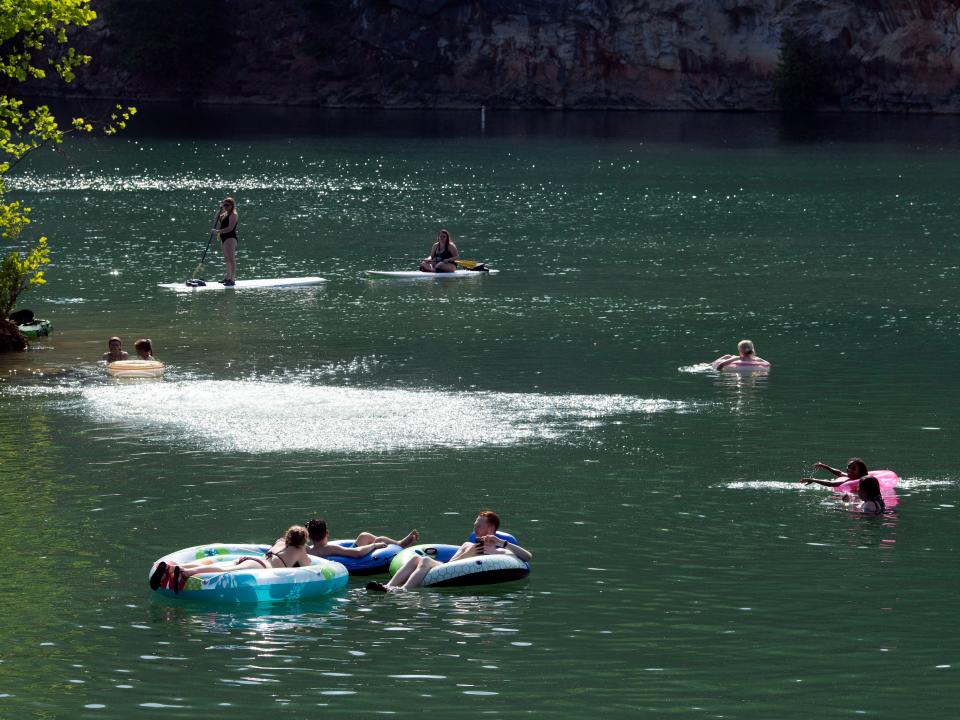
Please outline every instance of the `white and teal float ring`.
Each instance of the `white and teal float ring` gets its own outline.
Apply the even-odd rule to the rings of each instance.
[[[450,559],[460,547],[456,545],[432,545],[422,544],[409,547],[401,552],[395,557],[390,566],[390,572],[393,576],[410,558],[416,555],[432,557],[443,564],[428,571],[422,584],[425,587],[455,587],[502,583],[524,579],[530,574],[530,564],[509,553],[475,556],[451,562]]]
[[[51,321],[47,320],[36,319],[29,323],[18,325],[20,332],[26,337],[36,338],[49,336],[53,332],[53,327]]]
[[[243,570],[234,572],[194,575],[188,579],[183,590],[176,596],[170,588],[160,588],[156,592],[167,597],[218,603],[239,603],[272,602],[323,596],[342,590],[348,584],[348,571],[342,564],[317,557],[311,557],[312,565],[298,568],[276,568]],[[174,552],[155,561],[149,570],[151,576],[160,562],[184,564],[201,560],[211,563],[234,560],[244,556],[264,557],[269,545],[215,543],[188,548]]]

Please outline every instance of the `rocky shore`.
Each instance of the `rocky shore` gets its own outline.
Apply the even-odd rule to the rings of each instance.
[[[34,84],[33,91],[89,98],[309,105],[329,107],[448,108],[588,109],[773,110],[783,107],[876,112],[960,112],[960,8],[956,1],[938,0],[460,0],[354,0],[342,3],[283,0],[174,0],[159,5],[138,0],[94,0],[98,21],[77,35],[76,44],[95,58],[67,90]]]

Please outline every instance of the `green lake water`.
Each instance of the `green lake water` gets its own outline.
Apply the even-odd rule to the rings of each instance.
[[[487,114],[382,114],[228,109],[190,114],[143,107],[131,132],[117,139],[70,140],[60,152],[32,156],[12,182],[54,250],[47,283],[20,303],[54,322],[55,332],[22,355],[0,357],[0,538],[6,554],[0,578],[0,718],[417,717],[954,718],[960,695],[960,632],[957,627],[960,449],[958,441],[960,118],[837,118],[793,126],[773,116],[647,114]],[[371,596],[357,579],[333,598],[255,606],[208,606],[158,599],[145,582],[152,561],[176,549],[214,541],[270,542],[292,524],[322,514],[337,538],[366,530],[401,535],[416,526],[427,541],[460,543],[484,508],[494,509],[535,558],[528,581],[470,590]],[[179,294],[156,286],[189,278],[203,250],[211,215],[224,194],[236,196],[240,217],[240,278],[322,275],[322,287]],[[817,460],[841,467],[851,455],[901,474],[897,506],[880,518],[845,511],[826,488],[798,486]],[[412,283],[367,279],[366,269],[413,269],[440,227],[449,227],[464,257],[488,261],[498,275]],[[114,333],[126,344],[146,335],[170,369],[161,381],[111,382],[97,361]],[[767,376],[717,375],[704,365],[748,337],[774,368]],[[207,279],[223,277],[216,253],[207,259]]]

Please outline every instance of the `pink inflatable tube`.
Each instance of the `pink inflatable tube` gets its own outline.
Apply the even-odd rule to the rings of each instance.
[[[898,474],[891,470],[875,470],[867,473],[877,479],[881,490],[881,494],[885,496],[894,494],[894,489],[899,480]],[[845,493],[856,493],[859,485],[859,479],[854,480],[849,480],[838,486],[833,488],[834,492]],[[845,476],[840,476],[840,479]]]
[[[747,360],[739,359],[728,363],[724,363],[722,367],[718,367],[722,361],[715,361],[711,364],[715,370],[724,371],[733,371],[746,372],[770,370],[771,364],[764,360]]]

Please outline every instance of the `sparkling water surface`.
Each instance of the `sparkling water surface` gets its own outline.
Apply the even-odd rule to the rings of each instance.
[[[147,106],[123,138],[70,141],[61,151],[32,156],[10,181],[54,251],[47,284],[21,302],[56,328],[25,354],[0,356],[0,534],[8,554],[0,580],[5,619],[0,650],[0,718],[368,716],[437,717],[953,718],[957,701],[960,635],[955,629],[958,469],[956,368],[960,359],[957,269],[960,119],[830,117],[798,126],[770,116],[647,114],[488,114],[484,128],[474,113],[358,113],[281,110],[179,111]],[[528,581],[480,589],[371,596],[358,580],[331,598],[255,606],[207,606],[152,598],[145,579],[152,560],[179,548],[215,541],[269,542],[293,523],[325,515],[336,538],[367,530],[400,536],[416,526],[427,541],[459,543],[483,508],[493,508],[535,557]],[[238,198],[241,278],[322,275],[327,284],[301,288],[181,294],[156,286],[189,278],[201,258],[215,205],[226,193]],[[848,513],[825,488],[798,486],[817,460],[840,466],[852,454],[902,475],[895,509],[880,518]],[[449,227],[464,257],[486,261],[501,273],[459,281],[413,283],[367,278],[364,269],[414,269],[440,227]],[[126,343],[148,336],[169,370],[163,380],[111,381],[97,361],[114,333]],[[774,368],[766,375],[715,374],[706,363],[750,337]],[[212,247],[201,276],[222,278],[222,260]]]

